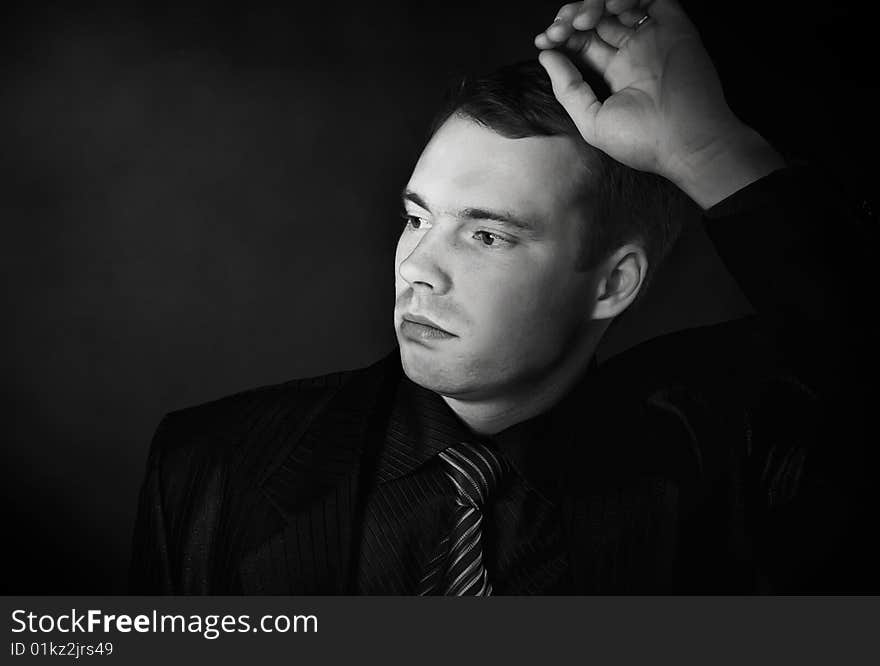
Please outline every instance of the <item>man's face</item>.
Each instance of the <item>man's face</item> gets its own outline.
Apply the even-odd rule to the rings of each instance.
[[[395,261],[396,293],[394,320],[404,371],[415,382],[440,394],[461,399],[491,399],[528,387],[565,361],[565,355],[589,324],[592,301],[592,273],[576,271],[584,213],[576,198],[584,178],[584,159],[572,139],[558,136],[509,139],[471,121],[454,115],[439,129],[421,155],[403,194],[407,221],[398,242]],[[407,320],[421,316],[430,320],[445,332]]]

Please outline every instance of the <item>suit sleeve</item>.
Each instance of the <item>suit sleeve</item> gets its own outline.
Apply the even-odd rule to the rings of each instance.
[[[129,593],[144,595],[170,594],[174,592],[172,581],[166,521],[166,511],[163,498],[161,477],[162,463],[162,443],[168,420],[167,416],[159,426],[151,444],[146,473],[140,491],[132,545],[132,554],[129,573]]]
[[[869,253],[876,243],[876,229],[860,214],[853,200],[830,174],[806,167],[788,167],[760,179],[711,208],[705,216],[706,229],[722,259],[757,312],[766,331],[778,341],[777,351],[803,376],[811,387],[824,391],[835,387],[841,379],[851,379],[852,359],[866,351],[870,321],[864,308],[873,280],[870,268],[873,262]]]
[[[869,488],[864,470],[868,468],[866,376],[865,370],[874,332],[865,311],[871,279],[868,249],[875,246],[869,236],[874,232],[831,176],[807,168],[788,168],[776,172],[739,191],[707,212],[706,226],[720,256],[756,310],[767,344],[776,364],[774,376],[765,377],[749,402],[749,432],[757,547],[773,592],[825,592],[856,591],[878,584],[872,570],[868,532],[871,519]]]

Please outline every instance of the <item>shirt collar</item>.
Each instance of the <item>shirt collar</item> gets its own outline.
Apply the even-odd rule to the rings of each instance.
[[[402,372],[377,469],[379,483],[401,476],[414,469],[450,446],[462,441],[481,443],[499,452],[506,457],[521,476],[547,499],[554,502],[559,499],[565,468],[565,461],[577,431],[577,422],[582,419],[587,391],[597,364],[592,360],[587,370],[569,392],[552,408],[536,416],[511,426],[491,437],[474,434],[438,394],[414,383]]]
[[[473,441],[475,437],[439,395],[412,382],[405,374],[402,373],[395,395],[384,444],[379,459],[377,474],[380,483],[403,475],[419,466],[445,449],[461,441]]]

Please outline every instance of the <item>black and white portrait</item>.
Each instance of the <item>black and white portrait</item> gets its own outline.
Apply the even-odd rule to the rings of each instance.
[[[4,352],[6,540],[16,574],[5,583],[14,594],[497,595],[877,593],[873,401],[877,149],[871,12],[854,4],[764,7],[679,0],[588,0],[576,3],[362,4],[226,4],[82,6],[22,4],[4,20],[3,101]]]

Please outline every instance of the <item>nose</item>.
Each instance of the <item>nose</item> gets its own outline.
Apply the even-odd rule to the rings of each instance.
[[[448,291],[451,285],[451,278],[445,266],[448,260],[448,249],[444,246],[442,237],[437,227],[419,235],[404,233],[399,240],[397,252],[399,261],[398,272],[401,278],[407,282],[415,292],[421,291],[430,292],[434,295],[439,295]]]

